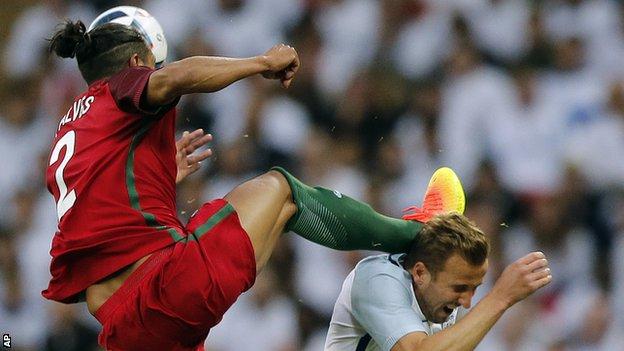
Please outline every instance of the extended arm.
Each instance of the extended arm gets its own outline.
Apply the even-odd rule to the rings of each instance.
[[[543,253],[534,252],[520,259],[507,267],[498,280],[490,293],[481,301],[461,320],[454,325],[442,331],[431,336],[421,333],[411,333],[404,336],[393,346],[392,351],[413,351],[426,350],[430,351],[445,350],[461,351],[474,349],[508,308],[550,282],[552,278],[548,264]]]
[[[174,62],[153,73],[150,77],[147,88],[146,101],[149,106],[159,106],[166,105],[182,95],[194,93],[207,93],[220,90],[237,81],[256,74],[262,74],[267,78],[280,80],[286,89],[290,84],[299,66],[299,59],[295,50],[289,46],[281,44],[272,48],[264,54],[254,57],[237,59],[233,58],[201,56],[192,57]]]
[[[508,307],[504,304],[488,294],[484,299],[477,304],[464,318],[454,325],[441,331],[429,337],[424,333],[412,333],[404,336],[393,346],[392,351],[445,350],[473,350],[502,315]]]

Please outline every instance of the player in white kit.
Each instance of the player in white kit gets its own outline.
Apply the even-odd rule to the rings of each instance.
[[[476,289],[482,282],[488,267],[487,255],[490,246],[482,231],[460,213],[439,214],[428,221],[415,240],[410,253],[390,255],[386,254],[369,257],[359,262],[346,279],[334,308],[325,346],[326,351],[364,351],[473,350],[506,309],[551,281],[552,277],[544,254],[540,252],[530,253],[507,267],[490,292],[470,311],[472,299]]]

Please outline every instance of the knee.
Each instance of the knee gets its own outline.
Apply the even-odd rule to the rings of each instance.
[[[256,178],[260,185],[267,191],[272,191],[280,194],[289,199],[291,198],[292,192],[289,184],[284,175],[277,171],[273,170],[263,174]]]

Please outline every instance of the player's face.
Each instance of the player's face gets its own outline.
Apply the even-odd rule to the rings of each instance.
[[[487,259],[482,266],[475,266],[471,265],[465,260],[458,255],[453,255],[446,262],[443,270],[439,272],[434,276],[425,274],[424,279],[418,281],[414,276],[414,284],[416,296],[420,307],[426,318],[430,321],[436,323],[441,323],[447,320],[455,308],[462,306],[465,308],[470,308],[476,288],[481,284],[487,271],[488,265]]]

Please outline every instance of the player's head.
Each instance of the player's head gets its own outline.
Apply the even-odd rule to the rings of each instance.
[[[405,267],[412,275],[415,293],[422,311],[429,321],[440,323],[446,320],[455,308],[462,306],[469,308],[477,286],[481,284],[488,267],[487,257],[489,250],[489,243],[483,232],[473,223],[464,216],[456,213],[449,213],[436,216],[426,223],[414,241],[405,261]]]
[[[141,35],[134,28],[114,23],[109,23],[99,26],[88,32],[85,26],[81,21],[73,22],[67,21],[54,35],[51,40],[49,50],[63,58],[76,57],[83,78],[89,83],[99,79],[107,77],[129,66],[137,65],[154,66],[154,57]]]

